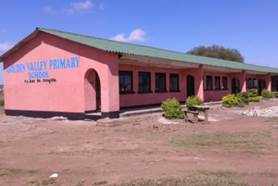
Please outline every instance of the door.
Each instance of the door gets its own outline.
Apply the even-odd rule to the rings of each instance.
[[[101,106],[101,90],[100,81],[99,77],[97,73],[94,69],[89,69],[85,74],[85,82],[84,86],[85,98],[85,112],[94,112],[100,110]]]
[[[240,81],[238,79],[234,78],[233,77],[231,84],[231,88],[232,94],[236,94],[240,92]]]
[[[261,95],[262,91],[262,90],[266,89],[266,84],[265,80],[261,80],[261,78],[258,83],[258,94]]]
[[[96,109],[99,110],[101,109],[101,90],[99,77],[97,74],[95,77],[95,81],[96,85],[95,83],[96,95]]]
[[[193,76],[189,75],[187,77],[187,97],[191,96],[195,96],[195,81]]]

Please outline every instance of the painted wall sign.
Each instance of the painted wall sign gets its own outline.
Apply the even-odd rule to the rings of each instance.
[[[45,82],[56,82],[56,79],[50,77],[49,72],[49,71],[58,70],[68,70],[75,69],[79,67],[79,57],[75,56],[74,57],[68,58],[61,58],[45,60],[39,60],[34,62],[24,63],[20,63],[9,66],[5,71],[12,74],[15,73],[28,73],[28,80],[23,81],[26,83]]]

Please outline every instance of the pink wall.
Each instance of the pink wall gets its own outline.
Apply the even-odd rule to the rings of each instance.
[[[147,105],[156,104],[160,103],[168,98],[176,97],[179,101],[185,101],[186,94],[185,91],[185,72],[184,72],[180,70],[173,70],[154,67],[148,66],[144,66],[124,65],[120,65],[120,71],[133,71],[133,89],[135,93],[129,94],[121,94],[120,97],[120,107],[126,107],[143,105]],[[138,91],[138,72],[141,71],[151,72],[151,89],[154,93],[142,93],[144,94],[137,93]],[[155,86],[155,72],[167,73],[166,74],[166,85],[168,92],[162,93],[156,93],[154,92]],[[180,92],[169,92],[169,74],[171,73],[177,73],[181,76],[179,76],[180,84]]]
[[[29,77],[27,72],[21,73],[9,73],[5,70],[4,74],[5,92],[5,109],[12,110],[52,111],[63,112],[84,112],[87,108],[89,103],[85,103],[85,74],[89,69],[93,69],[98,73],[101,83],[101,108],[102,112],[119,111],[119,104],[118,69],[117,55],[108,54],[98,50],[87,47],[43,33],[39,33],[39,35],[30,41],[18,51],[14,53],[4,60],[4,65],[5,69],[12,64],[25,64],[41,60],[47,60],[60,58],[64,58],[68,59],[72,57],[76,56],[80,59],[79,68],[71,69],[48,70],[50,78],[56,79],[56,82],[50,84],[48,83],[25,83],[24,80],[28,80]]]
[[[4,60],[4,84],[5,110],[48,111],[82,113],[86,111],[96,109],[96,98],[94,76],[99,76],[101,89],[101,112],[110,112],[119,111],[120,107],[126,107],[143,105],[158,104],[168,98],[175,97],[180,101],[186,101],[187,82],[186,77],[191,74],[195,79],[195,94],[205,101],[217,101],[231,92],[231,79],[235,77],[241,80],[241,89],[246,92],[246,79],[251,76],[245,73],[229,74],[214,72],[206,72],[201,65],[199,68],[174,69],[166,68],[161,68],[147,65],[143,66],[120,64],[117,55],[111,54],[50,35],[43,33],[39,33],[38,35],[14,53]],[[50,83],[25,83],[29,78],[28,71],[16,73],[8,73],[7,68],[11,65],[16,65],[21,64],[26,65],[32,62],[44,60],[48,61],[59,58],[68,59],[74,57],[79,58],[78,68],[60,69],[47,69],[49,75],[49,79],[54,79],[57,81]],[[228,90],[222,90],[204,91],[204,78],[206,75],[219,76],[228,76]],[[119,70],[133,71],[133,82],[134,94],[119,94],[119,79],[118,74]],[[151,81],[152,93],[138,94],[138,71],[144,71],[151,72]],[[166,85],[168,92],[162,93],[155,93],[155,72],[166,73]],[[180,82],[180,92],[169,92],[169,77],[170,73],[178,73]],[[270,75],[252,76],[253,77],[266,79],[267,89],[271,87]],[[85,74],[94,69],[93,75],[85,79]]]
[[[204,75],[204,86],[206,87],[205,77],[208,76],[212,76],[213,78],[213,89],[215,89],[215,76],[219,76],[220,78],[220,83],[221,89],[223,86],[222,81],[222,77],[227,77],[228,79],[228,89],[226,90],[205,90],[204,93],[204,98],[205,102],[217,101],[221,100],[223,96],[230,94],[231,90],[231,78],[229,74],[222,73],[216,72],[205,72]]]
[[[268,75],[258,75],[254,74],[250,75],[252,74],[247,74],[246,77],[246,85],[249,78],[259,80],[257,81],[262,80],[264,80],[266,84],[266,89],[270,91],[271,91],[271,75],[267,74]],[[247,89],[248,91],[248,86]]]

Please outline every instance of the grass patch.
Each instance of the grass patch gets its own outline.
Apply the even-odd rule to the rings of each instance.
[[[258,132],[253,133],[249,132],[231,133],[203,133],[193,134],[189,136],[184,136],[174,137],[170,139],[170,144],[178,148],[197,150],[205,150],[215,148],[219,148],[223,149],[227,151],[243,151],[255,153],[259,153],[266,149],[269,145],[268,143],[271,138],[271,133],[268,131],[264,131]]]
[[[22,174],[28,174],[33,175],[31,174],[35,174],[38,172],[35,170],[26,170],[20,169],[4,168],[0,168],[0,177],[5,176],[14,176]]]
[[[48,178],[50,179],[41,180],[43,181],[33,180],[28,182],[28,186],[48,186],[55,185],[57,183],[55,178]]]
[[[179,186],[227,186],[246,186],[248,185],[244,182],[243,182],[240,176],[233,172],[225,171],[219,171],[215,172],[207,171],[196,171],[183,178],[172,178],[150,179],[142,179],[136,180],[126,183],[122,183],[115,186],[168,186],[172,185]]]

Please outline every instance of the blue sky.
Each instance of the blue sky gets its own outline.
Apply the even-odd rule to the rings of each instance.
[[[244,55],[247,63],[278,67],[278,26],[277,22],[278,14],[278,1],[274,0],[194,0],[158,0],[154,1],[144,0],[137,1],[123,0],[47,0],[40,1],[34,0],[23,1],[18,0],[1,0],[0,23],[0,53],[2,53],[14,44],[34,30],[38,26],[57,29],[124,41],[138,43],[180,51],[186,51],[198,45],[205,45],[218,44],[237,49]]]

